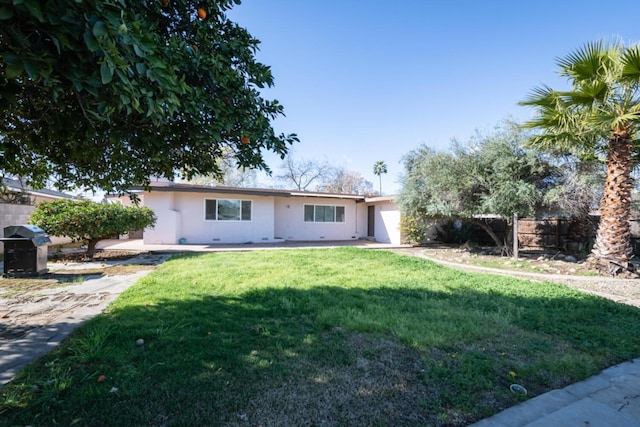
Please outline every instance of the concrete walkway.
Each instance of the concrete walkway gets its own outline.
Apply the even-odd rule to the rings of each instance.
[[[475,427],[488,427],[493,426],[518,427],[522,426],[533,427],[640,427],[640,358],[603,370],[600,374],[558,390],[554,390],[519,404],[473,425]]]
[[[590,427],[640,427],[640,358],[609,368],[586,380],[536,397],[474,424],[477,427],[500,426],[518,427],[523,426],[534,427],[561,426]],[[13,341],[0,348],[0,386],[9,381],[19,369],[38,358],[57,345],[75,328],[100,312],[123,291],[150,271],[143,271],[134,275],[124,276],[109,276],[89,281],[81,286],[74,286],[76,292],[108,292],[109,296],[101,304],[81,308],[54,322],[32,331],[24,337]],[[297,243],[242,245],[144,245],[141,240],[117,240],[101,242],[98,248],[110,250],[162,252],[166,254],[184,252],[271,250],[276,249],[345,246],[341,243],[327,242],[309,244]],[[347,245],[376,249],[395,249],[399,246],[359,241],[353,241]]]
[[[15,339],[10,339],[0,347],[0,387],[10,381],[18,371],[37,359],[60,344],[64,338],[80,325],[100,313],[125,290],[151,271],[150,269],[126,275],[106,276],[61,288],[38,290],[38,296],[45,299],[49,295],[72,295],[80,300],[91,299],[91,303],[87,305],[83,304],[72,305],[69,309],[45,324],[29,331],[25,336]]]

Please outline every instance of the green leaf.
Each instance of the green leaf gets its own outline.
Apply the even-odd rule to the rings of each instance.
[[[20,60],[18,56],[14,54],[10,53],[5,53],[3,56],[4,62],[7,64],[16,64],[20,62]]]
[[[138,56],[143,58],[146,57],[146,54],[138,44],[134,44],[133,47],[134,51],[136,54]]]
[[[24,70],[23,65],[21,62],[17,62],[19,63],[8,64],[5,70],[6,72],[6,77],[9,79],[18,77],[22,72]]]
[[[97,97],[99,93],[96,87],[88,84],[86,85],[85,86],[85,90],[92,95]]]
[[[100,46],[97,40],[91,32],[87,31],[85,31],[84,36],[85,43],[87,47],[91,52],[95,52],[99,50]]]
[[[27,8],[40,22],[44,22],[45,20],[41,10],[40,1],[38,0],[24,0],[24,3]]]
[[[103,62],[100,69],[101,75],[101,80],[103,84],[107,84],[111,82],[113,78],[114,70],[106,63],[108,62]]]
[[[12,18],[14,14],[13,10],[5,6],[0,6],[0,20],[7,20]]]
[[[93,34],[95,37],[99,37],[108,35],[108,32],[105,23],[102,21],[97,21],[94,25],[92,29]]]
[[[137,63],[136,64],[136,69],[139,75],[145,75],[147,68],[145,63],[141,62]]]
[[[25,62],[24,64],[24,68],[27,73],[31,79],[36,80],[39,76],[39,71],[35,64],[31,62]]]

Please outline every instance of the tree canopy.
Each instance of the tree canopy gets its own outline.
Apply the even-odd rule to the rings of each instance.
[[[542,131],[531,141],[538,147],[558,152],[570,152],[582,155],[602,154],[606,156],[607,169],[603,196],[600,207],[601,218],[591,258],[596,267],[613,272],[620,266],[624,269],[636,270],[629,261],[633,255],[630,239],[631,192],[633,187],[632,171],[636,161],[640,123],[640,43],[626,47],[621,41],[600,41],[588,44],[557,60],[560,74],[568,80],[571,86],[569,90],[558,91],[545,86],[535,88],[529,98],[520,104],[535,108],[536,117],[526,125]]]
[[[498,215],[509,220],[515,212],[524,215],[532,215],[541,204],[544,193],[555,181],[556,175],[555,168],[538,152],[526,148],[527,134],[509,121],[489,135],[477,135],[465,144],[454,140],[449,151],[436,151],[424,145],[404,157],[405,174],[402,179],[402,190],[397,202],[403,214],[414,226],[428,219],[460,219],[477,225],[486,230],[499,247],[504,244],[479,217],[483,215]]]
[[[133,184],[146,184],[151,176],[173,177],[176,170],[183,171],[185,177],[219,172],[217,160],[226,147],[234,152],[240,166],[268,170],[262,155],[266,149],[284,157],[290,144],[298,140],[295,135],[275,134],[270,122],[284,113],[277,100],[263,100],[259,90],[274,84],[270,67],[255,61],[259,41],[227,17],[225,12],[240,0],[202,0],[196,3],[185,0],[62,0],[55,2],[32,0],[0,0],[0,169],[6,174],[24,177],[36,188],[51,179],[60,189],[72,186],[111,191],[124,189]]]
[[[100,240],[108,239],[132,231],[142,230],[155,224],[156,220],[155,214],[150,208],[133,206],[125,207],[118,203],[107,204],[94,202],[87,200],[58,199],[52,202],[41,202],[30,217],[30,222],[40,227],[49,234],[57,236],[65,236],[70,238],[74,241],[84,242],[87,246],[86,254],[89,258],[94,256],[96,245]]]
[[[336,167],[324,180],[322,183],[317,186],[317,191],[342,194],[355,194],[369,196],[374,194],[373,188],[373,184],[365,179],[360,172],[348,170],[343,167]]]
[[[279,167],[279,174],[275,177],[287,188],[294,188],[301,191],[310,191],[316,188],[323,183],[329,180],[333,172],[333,168],[326,160],[322,161],[318,160],[297,159],[292,156],[288,156]]]

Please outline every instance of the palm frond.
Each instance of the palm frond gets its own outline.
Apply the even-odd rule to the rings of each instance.
[[[559,74],[579,82],[590,80],[600,79],[607,75],[611,70],[615,69],[617,62],[616,57],[618,52],[622,49],[619,43],[605,43],[603,40],[589,43],[564,57],[555,59],[561,70]]]
[[[629,128],[630,126],[634,125],[637,127],[640,120],[640,112],[636,111],[637,112],[628,112],[624,114],[617,114],[613,113],[605,114],[600,114],[596,116],[594,122],[597,122],[603,125],[608,125],[609,129],[617,131]]]
[[[622,78],[628,81],[635,82],[640,82],[640,45],[635,45],[627,48],[622,56]]]
[[[527,98],[523,101],[519,102],[519,105],[526,106],[536,107],[541,108],[555,108],[559,102],[562,102],[561,98],[557,95],[559,93],[547,86],[541,86],[533,89]]]
[[[609,85],[605,82],[601,80],[596,80],[594,81],[585,81],[573,91],[568,91],[558,92],[558,96],[562,98],[565,103],[577,106],[586,106],[588,107],[598,103],[604,103],[610,91]]]

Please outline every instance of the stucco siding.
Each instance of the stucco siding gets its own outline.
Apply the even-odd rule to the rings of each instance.
[[[401,244],[400,218],[401,214],[397,207],[391,202],[387,201],[376,206],[376,228],[375,233],[376,241],[386,243]]]
[[[143,234],[143,240],[145,244],[177,244],[178,233],[181,222],[180,213],[174,207],[174,193],[167,192],[163,193],[162,192],[154,193],[144,193],[144,205],[152,209],[157,217],[156,223],[154,227],[146,229]]]
[[[344,199],[309,197],[295,197],[290,198],[278,198],[275,202],[275,236],[284,240],[299,241],[329,241],[354,240],[360,237],[357,224],[359,217],[356,210],[357,203],[352,199]],[[306,222],[304,216],[304,205],[344,206],[345,210],[345,222]],[[358,209],[362,208],[362,204],[359,204]]]
[[[144,232],[144,243],[169,244],[176,244],[183,240],[187,244],[244,243],[251,242],[269,242],[274,241],[274,202],[273,197],[266,197],[219,194],[157,192],[145,193],[144,204],[154,210],[158,218],[155,228]],[[251,221],[222,221],[205,219],[205,203],[207,199],[211,200],[220,199],[251,200]]]
[[[358,228],[360,236],[365,237],[373,237],[377,242],[384,243],[401,244],[400,218],[401,214],[399,210],[393,202],[389,200],[379,201],[363,203],[358,206]],[[374,236],[368,236],[368,208],[372,206],[374,209]]]
[[[391,197],[366,198],[362,196],[314,193],[280,190],[195,186],[178,184],[166,186],[159,186],[157,190],[143,193],[141,197],[144,205],[153,209],[158,219],[156,227],[144,231],[144,242],[150,244],[179,244],[254,243],[284,241],[345,241],[371,237],[380,242],[401,244],[401,236],[399,226],[400,214]],[[373,208],[375,224],[374,236],[368,236],[368,211]],[[250,201],[251,217],[246,216],[248,207],[245,201]]]

